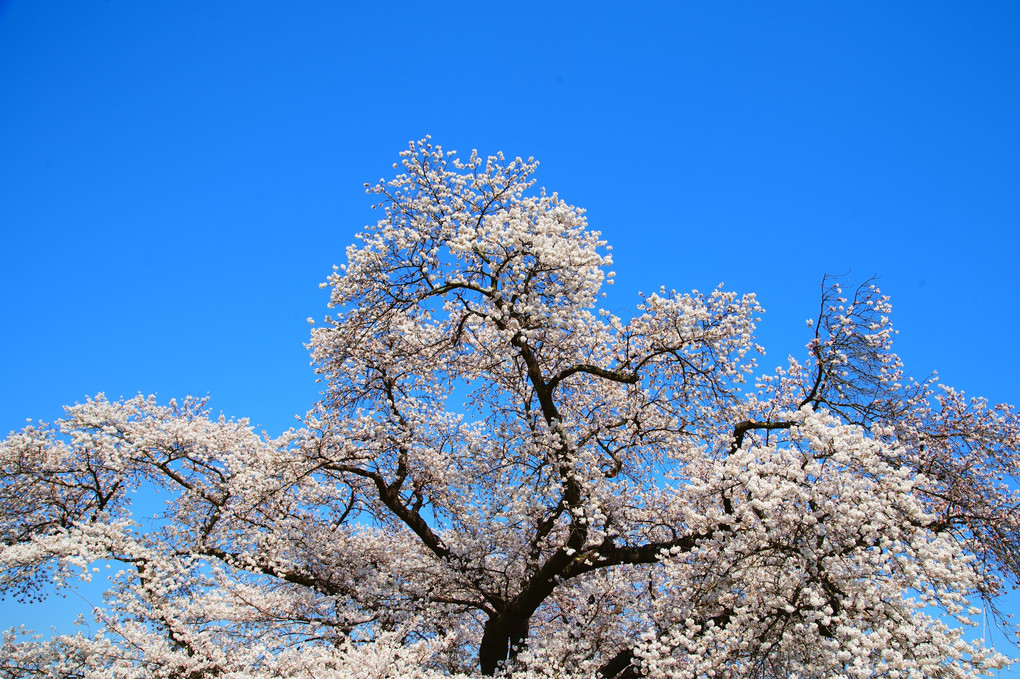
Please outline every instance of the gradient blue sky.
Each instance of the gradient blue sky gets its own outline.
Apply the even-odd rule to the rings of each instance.
[[[808,341],[804,320],[815,314],[822,274],[848,272],[859,281],[876,274],[894,302],[899,352],[917,377],[937,369],[946,383],[997,402],[1020,403],[1015,259],[1020,239],[1020,5],[1012,2],[696,3],[409,3],[0,0],[0,366],[0,431],[21,428],[26,418],[55,418],[61,406],[103,390],[108,396],[209,394],[213,410],[246,417],[278,434],[318,395],[305,350],[309,317],[322,318],[327,297],[318,287],[361,226],[374,218],[362,183],[390,176],[397,152],[427,133],[446,148],[537,157],[540,183],[588,211],[590,221],[613,244],[618,278],[609,302],[619,312],[631,308],[638,290],[727,287],[757,293],[768,312],[759,334],[773,365]]]

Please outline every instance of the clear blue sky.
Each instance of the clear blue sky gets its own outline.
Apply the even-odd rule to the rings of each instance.
[[[0,425],[2,434],[101,390],[110,396],[210,394],[213,410],[250,418],[277,434],[318,395],[305,350],[307,318],[325,315],[325,295],[318,287],[360,227],[374,218],[362,184],[392,174],[391,165],[408,141],[429,134],[446,148],[537,157],[540,183],[588,211],[590,220],[614,246],[617,276],[611,304],[628,310],[637,290],[726,287],[757,292],[768,312],[760,334],[774,364],[808,340],[804,320],[815,313],[822,274],[877,275],[894,302],[899,352],[917,377],[937,369],[946,383],[993,400],[1020,403],[1016,277],[1020,234],[1020,4],[1009,2],[700,3],[486,2],[103,2],[0,0]]]

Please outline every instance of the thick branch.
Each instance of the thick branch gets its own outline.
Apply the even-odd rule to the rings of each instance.
[[[731,446],[730,454],[734,453],[742,447],[745,435],[748,431],[755,430],[774,430],[789,429],[795,424],[791,421],[766,422],[746,420],[739,423],[734,427],[733,442]]]
[[[422,517],[419,512],[409,508],[402,502],[397,488],[392,484],[387,484],[385,480],[380,474],[349,465],[328,464],[323,467],[342,472],[351,473],[371,480],[377,488],[380,499],[386,507],[413,531],[432,552],[441,558],[446,559],[452,554],[439,537]]]
[[[634,656],[634,648],[626,648],[618,653],[601,667],[598,671],[598,675],[606,679],[635,679],[640,676],[639,669],[633,664]]]
[[[676,553],[686,553],[695,548],[699,543],[712,537],[716,531],[710,530],[706,532],[687,535],[671,540],[648,543],[644,545],[618,547],[608,540],[597,547],[580,554],[561,575],[565,579],[569,579],[591,571],[618,565],[636,565],[657,563],[665,552]],[[720,526],[722,530],[728,526]]]
[[[615,382],[630,384],[634,384],[638,382],[639,378],[636,372],[624,372],[604,369],[594,365],[588,364],[578,364],[562,371],[550,380],[547,385],[550,390],[554,389],[562,380],[577,373],[585,373],[593,375]]]

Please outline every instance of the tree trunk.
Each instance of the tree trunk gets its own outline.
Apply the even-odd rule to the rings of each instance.
[[[509,659],[513,659],[528,640],[530,616],[515,615],[509,612],[503,614],[489,619],[485,627],[479,650],[479,660],[481,672],[487,676],[493,676],[498,669],[500,664]]]

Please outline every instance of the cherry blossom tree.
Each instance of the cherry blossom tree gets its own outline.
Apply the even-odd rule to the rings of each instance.
[[[0,448],[0,583],[6,595],[32,599],[116,565],[94,631],[40,638],[13,629],[4,636],[1,666],[5,677],[366,677],[511,675],[518,677],[964,677],[990,674],[1010,661],[965,632],[1020,575],[1020,421],[1013,409],[907,376],[891,347],[890,303],[872,284],[846,290],[827,278],[805,355],[770,375],[756,369],[754,331],[761,310],[753,296],[724,291],[644,294],[628,318],[598,308],[602,286],[612,282],[610,249],[577,208],[534,186],[532,160],[456,156],[425,139],[405,150],[397,177],[369,188],[383,214],[329,277],[332,315],[314,327],[309,347],[325,391],[301,428],[272,439],[245,422],[210,417],[203,399],[109,401],[101,395],[67,409],[65,418],[12,433]],[[168,498],[157,520],[133,514],[139,492]]]

